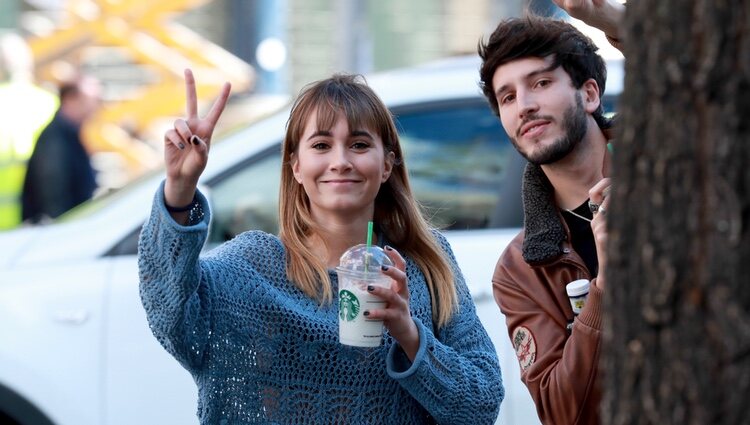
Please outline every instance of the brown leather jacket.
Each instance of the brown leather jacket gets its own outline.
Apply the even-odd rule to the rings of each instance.
[[[573,280],[591,277],[582,259],[571,247],[569,231],[554,202],[553,189],[540,167],[528,164],[524,174],[523,199],[525,214],[524,230],[511,242],[498,261],[493,278],[493,288],[495,299],[505,316],[509,335],[515,348],[521,368],[521,377],[534,399],[540,419],[545,424],[563,425],[570,424],[599,424],[598,413],[600,394],[597,370],[600,352],[602,291],[592,283],[582,314],[575,318],[564,286]]]

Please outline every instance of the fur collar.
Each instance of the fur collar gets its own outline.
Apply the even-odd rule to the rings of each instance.
[[[566,231],[554,200],[554,189],[541,168],[528,162],[524,172],[522,190],[522,196],[524,212],[524,228],[525,234],[523,244],[523,257],[526,262],[533,265],[549,262],[563,254],[563,248],[562,244],[567,238]]]
[[[567,228],[559,212],[554,199],[554,189],[540,166],[527,163],[523,176],[522,195],[524,214],[524,229],[525,233],[522,251],[524,260],[531,265],[543,264],[552,261],[563,254],[563,242],[569,238]],[[616,119],[612,119],[604,128],[600,127],[608,143],[613,141]]]

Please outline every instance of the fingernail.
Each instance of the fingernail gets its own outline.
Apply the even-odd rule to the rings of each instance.
[[[199,144],[201,139],[198,136],[194,135],[192,136],[191,137],[191,142],[194,144],[192,145],[197,145]]]
[[[391,246],[387,245],[383,248],[388,251],[393,251],[393,248]]]
[[[367,288],[368,291],[370,292],[374,291],[374,286],[372,285],[368,285]]]
[[[183,143],[179,143],[178,145],[179,149],[183,150],[185,149],[185,145]]]
[[[363,312],[364,317],[365,316],[369,316],[370,314],[370,312],[366,310],[366,311]]]
[[[386,265],[382,265],[381,268],[382,271],[387,271],[389,268],[390,267]]]

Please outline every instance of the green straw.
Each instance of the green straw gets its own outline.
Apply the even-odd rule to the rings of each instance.
[[[373,225],[373,221],[368,221],[367,238],[366,244],[365,265],[365,271],[366,273],[369,269],[369,258],[370,248],[372,244]]]

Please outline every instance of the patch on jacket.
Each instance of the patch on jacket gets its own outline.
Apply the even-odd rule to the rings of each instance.
[[[521,326],[515,329],[512,334],[512,342],[516,352],[522,372],[524,371],[534,363],[536,355],[536,346],[534,338],[532,334],[528,328]]]

